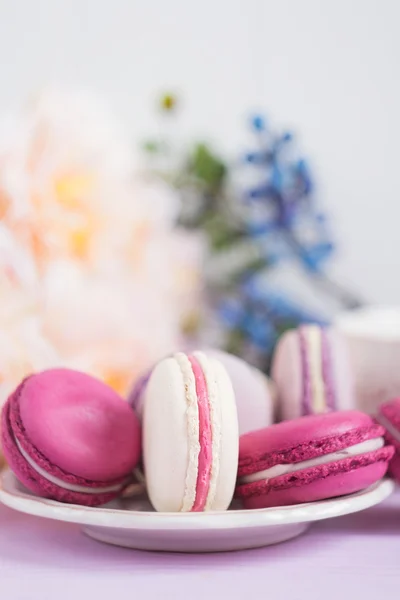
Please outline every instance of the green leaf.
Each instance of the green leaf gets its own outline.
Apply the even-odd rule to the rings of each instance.
[[[162,145],[159,141],[153,140],[147,140],[142,144],[142,148],[146,153],[151,154],[156,154],[162,151]]]
[[[230,224],[224,216],[218,213],[209,213],[203,221],[203,228],[208,237],[211,248],[215,251],[220,251],[231,247],[236,243],[240,241],[244,238],[244,233]]]
[[[268,268],[268,262],[264,258],[260,257],[250,262],[243,268],[239,270],[232,274],[232,284],[235,286],[245,278],[256,274],[262,272]]]
[[[224,180],[227,170],[225,165],[220,158],[215,155],[208,147],[207,145],[200,143],[195,148],[192,156],[189,162],[189,168],[195,177],[205,184],[208,189],[214,190],[220,188]]]

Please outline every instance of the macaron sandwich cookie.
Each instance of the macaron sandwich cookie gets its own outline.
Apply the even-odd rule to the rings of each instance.
[[[367,415],[357,411],[343,411],[317,415],[306,416],[295,420],[282,422],[242,436],[240,442],[237,494],[246,509],[254,509],[310,502],[346,495],[365,489],[379,480],[384,476],[394,452],[393,446],[384,446],[384,428]]]
[[[350,363],[345,343],[341,336],[332,328],[326,328],[315,325],[305,325],[285,333],[279,342],[273,358],[272,371],[272,379],[276,383],[281,420],[294,419],[304,415],[317,414],[338,410],[346,410],[355,408],[354,391]]]
[[[237,411],[239,435],[272,424],[274,416],[274,385],[263,373],[240,358],[220,350],[211,349],[202,351],[210,358],[217,359],[227,371],[233,387]],[[141,419],[147,386],[153,369],[148,369],[136,382],[128,397],[128,401]]]
[[[201,351],[190,354],[178,353],[161,361],[153,370],[147,385],[143,410],[144,468],[148,495],[156,511],[175,512],[195,512],[224,510],[228,508],[234,492],[238,461],[238,424],[233,387],[227,372],[219,361]]]
[[[4,454],[11,469],[22,484],[38,495],[63,502],[92,506],[101,505],[118,496],[131,481],[131,474],[140,457],[140,424],[132,408],[108,386],[88,375],[68,369],[52,369],[26,378],[11,395],[3,408],[2,417],[2,442]]]
[[[389,467],[390,474],[400,483],[400,398],[397,398],[381,405],[377,417],[378,422],[385,428],[386,432],[385,436],[388,443],[392,445],[395,449],[395,453]]]

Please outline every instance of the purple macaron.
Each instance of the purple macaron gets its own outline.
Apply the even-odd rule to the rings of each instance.
[[[279,415],[282,420],[288,420],[311,414],[319,414],[333,411],[354,409],[356,405],[351,365],[345,342],[335,329],[321,327],[317,325],[303,325],[295,330],[291,330],[285,333],[279,341],[273,358],[272,375],[277,390]]]

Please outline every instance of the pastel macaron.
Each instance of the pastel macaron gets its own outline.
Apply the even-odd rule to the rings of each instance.
[[[239,433],[241,435],[254,430],[271,425],[274,420],[274,387],[272,382],[261,371],[249,364],[245,360],[221,350],[213,349],[206,351],[208,355],[218,360],[225,368],[231,380],[234,391],[237,411],[238,415]]]
[[[140,459],[141,441],[140,424],[132,408],[109,387],[91,376],[68,369],[52,369],[25,378],[9,398],[2,411],[2,443],[5,456],[9,466],[21,483],[40,496],[64,502],[92,506],[104,504],[119,495],[131,480],[131,474]]]
[[[241,437],[239,458],[237,494],[246,509],[253,509],[310,502],[354,493],[364,489],[377,482],[385,475],[394,452],[393,446],[384,446],[384,428],[367,415],[357,411],[343,411],[302,417],[292,421],[285,421]]]
[[[389,467],[390,474],[400,483],[400,398],[396,398],[396,399],[386,402],[380,406],[377,417],[378,422],[385,428],[386,432],[385,436],[388,443],[392,445],[395,449],[395,453]]]
[[[278,401],[278,408],[280,420],[288,420],[311,414],[318,414],[338,410],[348,410],[356,408],[352,371],[346,345],[340,334],[333,328],[327,328],[316,325],[303,325],[296,329],[286,332],[278,343],[273,357],[272,368],[272,378],[276,385]]]
[[[179,353],[163,360],[153,369],[147,385],[143,411],[143,460],[148,495],[153,506],[157,511],[174,512],[195,512],[224,510],[228,508],[234,493],[238,461],[238,429],[237,414],[232,383],[223,365],[217,360],[201,351],[189,354]]]
[[[202,351],[208,356],[215,358],[223,365],[229,376],[233,387],[237,410],[239,431],[240,435],[272,424],[274,420],[275,400],[274,383],[260,371],[240,358],[221,350],[212,349]],[[147,385],[151,375],[152,368],[138,379],[129,396],[128,400],[140,416],[142,412]]]

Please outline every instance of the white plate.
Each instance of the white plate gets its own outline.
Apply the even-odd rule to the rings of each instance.
[[[65,504],[37,497],[21,485],[10,471],[2,473],[2,484],[0,490],[0,501],[18,511],[41,517],[81,524],[86,534],[99,541],[120,546],[146,550],[192,552],[206,552],[227,551],[260,547],[284,541],[303,533],[313,521],[336,517],[363,510],[381,502],[391,494],[395,484],[389,479],[383,480],[363,491],[350,496],[302,505],[254,510],[231,510],[224,512],[196,513],[159,513],[152,511],[146,498],[115,501],[102,508],[91,508]]]

